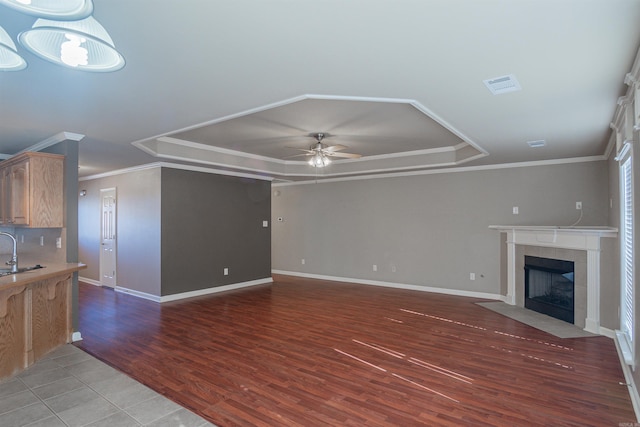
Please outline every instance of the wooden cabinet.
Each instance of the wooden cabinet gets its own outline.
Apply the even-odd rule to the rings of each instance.
[[[26,152],[0,163],[1,196],[0,201],[0,225],[9,226],[22,226],[36,228],[62,228],[64,224],[64,189],[63,185],[64,175],[64,156],[52,154],[33,152]]]
[[[65,271],[61,273],[51,273],[52,277],[21,284],[17,286],[0,284],[0,381],[15,375],[30,366],[56,348],[72,341],[72,305],[71,300],[72,272]],[[77,271],[80,267],[70,267]]]

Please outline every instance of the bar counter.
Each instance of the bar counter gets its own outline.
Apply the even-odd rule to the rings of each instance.
[[[8,378],[22,371],[56,348],[70,342],[73,331],[71,314],[72,316],[71,290],[73,273],[87,267],[80,263],[44,264],[42,268],[0,277],[0,379]]]

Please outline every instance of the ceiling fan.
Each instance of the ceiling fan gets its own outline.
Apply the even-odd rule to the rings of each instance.
[[[328,166],[331,162],[331,157],[346,158],[360,158],[361,154],[346,153],[340,152],[348,147],[341,145],[335,145],[329,146],[321,141],[328,136],[328,134],[320,132],[321,133],[313,133],[309,135],[315,138],[316,142],[311,145],[309,149],[297,149],[305,152],[307,154],[301,154],[304,156],[311,156],[311,157],[308,163],[312,166],[317,167],[323,167]]]

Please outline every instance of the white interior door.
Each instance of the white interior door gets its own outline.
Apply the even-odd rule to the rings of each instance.
[[[116,287],[116,246],[117,238],[116,227],[117,221],[116,198],[116,188],[101,189],[101,230],[100,241],[101,245],[100,256],[100,281],[102,285],[114,288]]]

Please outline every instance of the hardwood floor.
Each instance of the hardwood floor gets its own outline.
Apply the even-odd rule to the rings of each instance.
[[[275,276],[273,284],[169,303],[160,304],[85,284],[80,284],[80,330],[84,339],[76,345],[169,398],[221,426],[544,426],[615,426],[636,421],[613,341],[605,337],[560,339],[476,305],[477,299],[394,289],[280,276]]]

